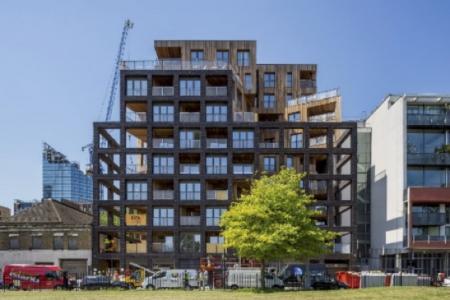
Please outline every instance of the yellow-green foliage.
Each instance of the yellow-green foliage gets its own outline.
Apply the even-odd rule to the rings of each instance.
[[[316,226],[312,218],[317,213],[308,207],[315,201],[312,197],[299,187],[303,174],[299,174],[291,169],[284,169],[272,176],[264,176],[254,181],[249,194],[244,195],[236,202],[230,208],[222,217],[221,224],[226,246],[235,249],[240,256],[263,261],[269,261],[290,259],[301,260],[319,255],[327,251],[332,240],[336,237],[335,233],[321,229]]]

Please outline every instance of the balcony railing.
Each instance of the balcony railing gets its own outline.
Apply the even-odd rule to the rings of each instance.
[[[183,226],[199,226],[200,224],[200,216],[180,216],[180,225]]]
[[[127,164],[126,167],[126,174],[146,174],[147,172],[147,165],[135,164]]]
[[[156,200],[173,200],[174,198],[174,191],[172,190],[153,190],[153,199]]]
[[[328,113],[316,115],[310,116],[308,117],[308,121],[311,122],[327,122],[336,121],[336,115],[333,111],[333,113]]]
[[[207,190],[207,200],[217,200],[224,201],[228,200],[228,190]]]
[[[350,254],[351,250],[351,246],[350,244],[336,243],[333,248],[333,253],[342,254]]]
[[[254,148],[254,141],[252,140],[233,140],[233,148]]]
[[[263,142],[259,143],[259,148],[267,148],[274,149],[279,148],[279,143],[277,142]]]
[[[174,247],[173,244],[161,243],[154,242],[156,243],[152,243],[152,251],[158,253],[165,253],[172,252],[174,251]]]
[[[408,114],[407,117],[407,121],[408,125],[449,125],[450,123],[450,117],[445,114]]]
[[[201,197],[200,192],[181,192],[180,195],[180,200],[185,201],[193,200],[197,201],[200,200]]]
[[[257,114],[252,112],[234,112],[233,115],[233,121],[236,122],[257,122]]]
[[[188,61],[177,59],[164,59],[162,60],[141,60],[125,61],[121,61],[120,68],[122,70],[231,70],[235,73],[237,73],[234,67],[230,64],[226,62],[218,61],[203,61],[205,60]]]
[[[322,100],[324,99],[336,97],[340,95],[339,89],[334,89],[330,90],[317,93],[313,95],[299,97],[299,98],[289,100],[288,102],[288,106],[293,106],[310,102]]]
[[[227,166],[216,166],[212,165],[214,166],[207,166],[206,170],[207,172],[207,174],[226,174],[227,172]]]
[[[207,139],[207,148],[210,149],[222,149],[227,148],[227,139],[225,138],[211,138]]]
[[[199,122],[200,120],[200,112],[180,112],[179,116],[180,118],[180,122]]]
[[[448,153],[408,153],[407,156],[407,163],[409,164],[430,165],[446,165],[450,164],[450,154]]]
[[[206,89],[206,96],[227,96],[227,86],[207,86]]]
[[[315,88],[316,86],[316,81],[314,80],[309,80],[301,79],[300,82],[300,88],[304,89],[307,88]]]
[[[153,117],[153,121],[156,122],[173,122],[174,120],[174,114],[170,113],[171,114],[154,114]]]
[[[206,121],[209,122],[227,122],[227,114],[206,114]]]
[[[155,96],[174,96],[174,87],[172,86],[155,86],[153,87],[152,88],[152,95]]]
[[[233,174],[240,175],[252,175],[253,173],[253,165],[251,164],[234,164],[233,167]]]
[[[443,225],[447,223],[447,214],[445,213],[413,213],[412,216],[412,220],[413,226],[422,225]]]
[[[172,138],[154,138],[152,142],[153,148],[160,149],[167,149],[174,148],[174,139]]]
[[[412,237],[412,241],[415,242],[417,242],[429,244],[435,242],[440,242],[446,244],[450,244],[450,236],[442,235],[413,235]]]
[[[180,140],[180,148],[186,148],[184,149],[191,148],[200,148],[200,140],[196,139],[190,140],[186,140],[182,139],[184,140]]]
[[[126,118],[127,122],[146,122],[147,120],[147,113],[145,112],[127,112],[126,114]]]
[[[225,253],[225,248],[223,244],[210,243],[206,243],[206,252],[209,254],[220,254]]]
[[[187,174],[200,174],[200,169],[199,164],[180,164],[180,174],[186,175]]]

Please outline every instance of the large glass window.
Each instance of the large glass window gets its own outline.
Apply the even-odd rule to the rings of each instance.
[[[276,170],[276,158],[273,156],[267,156],[263,158],[263,170],[267,172],[275,172]]]
[[[425,168],[419,167],[408,167],[407,174],[407,182],[408,186],[415,186],[438,187],[442,187],[446,186],[446,169],[437,168],[423,167]]]
[[[99,210],[99,226],[120,226],[120,207],[118,206],[107,206],[105,207],[100,207]]]
[[[263,99],[263,104],[264,108],[268,108],[270,109],[275,107],[275,98],[274,94],[264,94]]]
[[[238,50],[237,53],[237,62],[238,66],[241,66],[246,67],[250,65],[250,52],[247,50]]]
[[[180,200],[200,200],[201,196],[201,186],[199,182],[183,182],[181,183],[180,184]]]
[[[296,113],[292,113],[288,114],[288,121],[291,122],[299,122],[301,120],[301,116],[300,112],[294,112]]]
[[[290,137],[290,147],[293,148],[302,148],[303,146],[303,135],[302,133],[298,133],[296,134],[292,134]]]
[[[154,208],[153,211],[153,226],[173,226],[174,224],[174,212],[173,208]]]
[[[128,181],[126,186],[127,196],[127,200],[147,200],[147,182],[141,181]]]
[[[174,109],[173,105],[154,105],[153,108],[153,121],[156,122],[173,122],[174,120]]]
[[[200,131],[196,130],[180,130],[180,148],[200,148]]]
[[[191,61],[192,61],[196,62],[195,61],[199,62],[197,61],[202,61],[204,56],[204,54],[203,50],[192,50],[191,53]]]
[[[227,106],[225,105],[207,105],[206,108],[206,121],[209,122],[226,122],[227,120]]]
[[[228,63],[229,59],[229,52],[226,50],[217,50],[216,53],[216,62],[219,63]]]
[[[428,154],[436,153],[437,149],[441,148],[445,143],[445,135],[444,131],[433,131],[429,130],[425,131],[416,130],[412,131],[408,131],[407,138],[407,147],[408,153],[430,153]]]
[[[222,215],[227,209],[225,208],[207,208],[206,211],[206,225],[209,226],[220,226],[220,219]]]
[[[180,96],[200,96],[201,92],[201,84],[200,79],[192,78],[183,78],[185,79],[180,79]]]
[[[253,148],[254,146],[254,133],[253,131],[245,130],[237,130],[233,131],[233,148]]]
[[[77,250],[79,249],[78,244],[78,234],[70,234],[68,238],[68,249],[71,250]]]
[[[145,79],[127,79],[127,84],[126,95],[129,96],[147,96],[147,80]]]
[[[264,87],[267,88],[274,88],[275,86],[275,73],[271,72],[272,73],[264,73]]]
[[[208,156],[206,159],[207,174],[226,174],[227,172],[227,157],[225,156]]]
[[[171,156],[154,156],[153,159],[153,174],[173,174],[174,172],[174,158]]]

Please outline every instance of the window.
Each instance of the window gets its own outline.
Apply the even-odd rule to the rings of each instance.
[[[147,200],[147,183],[145,182],[140,182],[128,181],[126,185],[127,196],[126,200]]]
[[[62,234],[54,234],[53,239],[53,249],[56,250],[63,250],[64,248],[64,235]]]
[[[200,200],[200,196],[201,186],[199,182],[183,182],[181,183],[180,184],[180,200]]]
[[[200,234],[196,233],[181,233],[180,236],[180,251],[184,253],[199,253],[200,251],[200,246],[201,238]]]
[[[204,54],[203,50],[192,50],[191,53],[191,61],[194,62],[202,61],[204,56]]]
[[[287,95],[286,93],[285,99],[286,105],[289,105],[290,100],[292,100],[292,95],[293,94],[289,93]]]
[[[104,208],[102,207],[99,208],[99,226],[120,226],[120,207],[118,206],[108,206]]]
[[[428,130],[426,131],[409,131],[407,135],[407,149],[408,153],[413,154],[417,153],[418,154],[425,153],[432,154],[436,153],[436,149],[441,148],[445,143],[445,135],[444,131],[434,131]]]
[[[416,186],[437,187],[446,187],[446,169],[427,167],[408,167],[407,174],[407,182],[408,186]]]
[[[173,105],[154,105],[153,108],[153,121],[156,122],[173,122],[174,120],[174,109]]]
[[[238,66],[245,67],[249,66],[250,64],[250,54],[248,50],[238,50],[237,53],[237,62]]]
[[[16,250],[20,248],[19,237],[19,235],[17,234],[10,234],[9,237],[9,249],[12,250]]]
[[[33,235],[32,238],[32,249],[42,249],[43,244],[42,243],[42,236],[40,235]]]
[[[185,78],[184,79],[180,79],[180,96],[200,96],[201,92],[201,84],[200,79],[193,78],[189,79]]]
[[[220,224],[220,219],[222,215],[226,210],[226,208],[207,208],[206,211],[206,225],[209,226],[219,226]]]
[[[225,156],[209,156],[206,158],[206,162],[207,174],[226,174],[227,172],[227,157]]]
[[[253,148],[254,146],[254,131],[242,130],[240,131],[233,131],[233,148]]]
[[[173,174],[174,172],[174,158],[171,156],[154,156],[153,159],[153,174]]]
[[[173,208],[154,208],[153,211],[153,226],[173,226],[174,224],[174,212]]]
[[[200,148],[200,132],[196,130],[197,131],[189,130],[180,130],[180,148]]]
[[[226,50],[217,50],[216,53],[216,62],[219,63],[223,63],[225,64],[229,62],[229,52]]]
[[[127,79],[127,83],[126,94],[128,96],[147,96],[147,80],[145,79]]]
[[[296,134],[292,134],[290,137],[290,147],[293,148],[302,148],[303,146],[303,135],[300,133]]]
[[[275,73],[264,73],[264,87],[267,88],[274,88],[275,86]]]
[[[74,234],[72,235],[70,235],[68,239],[68,249],[71,250],[78,250],[78,235]]]
[[[292,156],[287,156],[286,159],[286,168],[293,168],[294,166],[294,160]]]
[[[301,120],[301,116],[299,112],[294,113],[288,114],[288,121],[291,122],[299,122]]]
[[[292,88],[293,86],[293,79],[292,72],[288,72],[287,74],[286,72],[285,84],[286,88]]]
[[[209,122],[226,122],[227,120],[227,106],[225,105],[207,105],[206,108],[206,121]]]
[[[250,73],[246,73],[244,76],[244,88],[247,90],[251,90],[253,88],[252,79],[252,75]]]
[[[275,172],[276,170],[276,161],[275,157],[271,156],[268,156],[263,158],[263,170],[267,172]]]
[[[264,108],[269,109],[270,107],[270,109],[275,107],[275,96],[272,94],[264,94],[263,100],[263,104]]]

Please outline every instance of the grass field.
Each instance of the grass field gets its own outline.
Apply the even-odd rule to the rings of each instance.
[[[187,299],[193,299],[197,300],[208,299],[218,300],[225,299],[229,300],[242,299],[282,299],[291,300],[295,299],[318,300],[348,300],[355,299],[374,300],[381,299],[385,300],[398,299],[424,299],[429,300],[440,299],[438,300],[450,299],[450,288],[428,288],[401,287],[397,288],[376,288],[356,290],[316,291],[295,291],[273,292],[235,291],[169,291],[122,291],[118,290],[100,291],[72,291],[68,292],[64,291],[0,291],[0,299],[17,300],[93,300],[101,299],[118,300],[172,299],[180,300]]]

